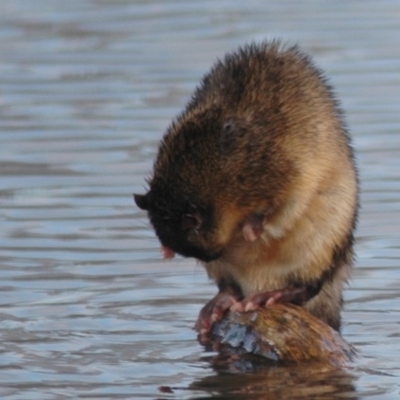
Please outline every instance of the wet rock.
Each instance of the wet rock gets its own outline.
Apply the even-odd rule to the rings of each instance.
[[[247,313],[230,312],[225,318],[215,324],[212,334],[219,343],[226,344],[236,349],[240,349],[247,353],[263,356],[269,360],[302,362],[314,360],[337,366],[342,366],[352,360],[355,355],[355,349],[345,341],[339,333],[301,308],[291,305],[277,304],[269,308]]]

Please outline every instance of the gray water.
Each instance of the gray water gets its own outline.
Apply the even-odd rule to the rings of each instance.
[[[375,1],[207,1],[2,0],[0,18],[0,251],[0,397],[10,399],[72,399],[81,398],[132,399],[195,398],[244,399],[315,398],[400,399],[400,111],[400,2],[387,0]],[[243,43],[281,36],[290,43],[298,43],[325,69],[341,100],[354,141],[362,186],[362,208],[357,235],[357,268],[346,295],[343,334],[358,349],[360,356],[347,370],[321,371],[308,366],[263,368],[247,372],[233,365],[219,365],[217,354],[201,347],[192,328],[200,307],[216,292],[202,269],[189,259],[162,260],[157,242],[144,214],[133,205],[132,192],[143,192],[159,140],[171,119],[181,110],[199,79],[219,56]]]

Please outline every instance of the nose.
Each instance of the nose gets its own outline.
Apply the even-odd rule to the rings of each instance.
[[[133,194],[133,197],[136,204],[140,209],[144,210],[148,210],[148,199],[147,194],[143,195],[139,194]]]

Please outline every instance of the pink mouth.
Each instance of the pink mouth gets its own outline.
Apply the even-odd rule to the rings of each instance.
[[[161,249],[163,256],[164,259],[170,259],[174,258],[175,254],[175,252],[169,248],[163,245],[161,245]]]

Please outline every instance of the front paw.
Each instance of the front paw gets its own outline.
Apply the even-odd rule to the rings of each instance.
[[[195,325],[195,330],[199,332],[201,336],[202,335],[207,335],[211,331],[213,324],[217,321],[221,320],[233,305],[237,303],[237,300],[230,294],[222,292],[223,293],[219,293],[202,308],[199,314],[198,320]]]
[[[232,311],[241,312],[245,312],[254,311],[258,309],[263,307],[267,307],[277,303],[289,303],[298,305],[302,305],[306,302],[305,289],[304,287],[287,287],[287,288],[259,293],[248,297],[243,300],[232,305],[230,309]]]

